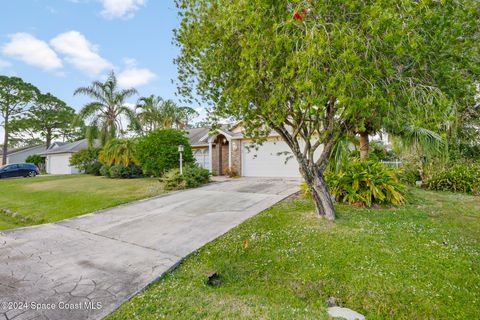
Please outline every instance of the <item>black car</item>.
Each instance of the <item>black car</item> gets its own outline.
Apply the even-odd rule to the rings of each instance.
[[[0,179],[2,178],[21,177],[34,177],[38,174],[40,173],[40,172],[37,166],[33,164],[27,163],[24,163],[20,164],[9,164],[4,166],[0,168]]]

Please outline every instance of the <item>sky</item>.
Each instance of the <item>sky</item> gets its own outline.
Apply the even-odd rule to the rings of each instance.
[[[81,86],[87,86],[91,81],[104,79],[111,70],[115,70],[120,85],[124,87],[135,87],[139,92],[139,96],[155,94],[167,99],[179,100],[175,95],[176,87],[171,81],[178,75],[173,60],[177,55],[179,50],[172,42],[173,30],[180,23],[173,0],[23,0],[19,1],[3,1],[0,23],[0,74],[20,77],[33,84],[45,93],[49,92],[63,100],[78,111],[90,98],[73,95],[74,90]],[[127,102],[134,103],[138,97],[134,97]],[[199,106],[191,106],[200,110]]]

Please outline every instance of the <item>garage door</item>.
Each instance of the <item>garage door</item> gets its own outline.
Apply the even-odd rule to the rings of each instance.
[[[253,148],[248,149],[249,143],[242,143],[242,175],[248,177],[300,177],[299,169],[297,160],[292,155],[288,146],[282,141],[268,141],[263,143],[263,145],[258,147],[258,151]]]
[[[78,173],[78,169],[70,167],[69,162],[71,155],[72,154],[57,154],[55,155],[50,155],[49,158],[48,168],[50,174],[67,174]]]

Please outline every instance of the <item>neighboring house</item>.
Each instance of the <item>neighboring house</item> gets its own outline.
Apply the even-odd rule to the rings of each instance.
[[[88,141],[85,139],[79,141],[57,145],[53,146],[43,153],[42,155],[46,157],[45,165],[47,173],[52,174],[75,174],[80,173],[76,167],[70,166],[70,159],[73,153],[79,151],[88,147]]]
[[[7,164],[21,163],[25,163],[26,158],[31,155],[40,154],[41,154],[46,151],[46,146],[44,145],[32,145],[34,146],[29,146],[13,149],[7,151]],[[1,151],[0,154],[1,156]]]
[[[240,176],[253,177],[301,177],[297,160],[293,156],[288,146],[276,133],[272,132],[265,142],[259,146],[252,146],[252,141],[243,135],[243,128],[239,125],[228,128],[225,126],[211,133],[208,128],[196,128],[187,130],[197,164],[208,169],[215,175],[223,175],[227,173],[229,169],[233,171]],[[320,147],[317,153],[321,151]]]

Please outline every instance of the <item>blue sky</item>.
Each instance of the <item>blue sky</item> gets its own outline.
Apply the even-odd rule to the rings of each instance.
[[[88,85],[92,80],[103,79],[110,70],[115,70],[122,85],[126,87],[135,86],[141,95],[155,94],[176,100],[175,94],[176,88],[170,81],[176,78],[176,68],[172,61],[179,51],[172,43],[173,30],[179,22],[173,0],[22,0],[2,2],[2,19],[0,19],[0,74],[18,76],[35,85],[43,92],[50,92],[65,101],[78,111],[88,99],[84,97],[74,97],[73,92],[77,87]],[[135,98],[128,102],[135,102]]]

